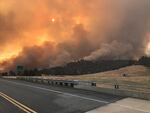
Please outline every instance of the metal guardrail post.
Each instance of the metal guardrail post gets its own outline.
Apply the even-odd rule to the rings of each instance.
[[[65,83],[65,86],[68,86],[68,83]]]
[[[91,85],[92,86],[96,86],[96,83],[92,82]]]
[[[74,83],[71,83],[70,86],[73,87],[74,87]]]
[[[115,89],[119,89],[119,85],[115,85]]]

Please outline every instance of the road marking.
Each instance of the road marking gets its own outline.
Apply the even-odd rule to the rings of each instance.
[[[19,108],[27,113],[37,113],[37,112],[24,105],[10,97],[5,94],[1,92],[0,93],[1,98],[2,97],[11,103]]]
[[[6,97],[1,94],[1,91],[0,93],[1,98],[2,97],[11,103],[19,108],[27,113],[31,113],[30,112],[20,106],[14,102],[10,100]]]
[[[8,80],[3,80],[17,85],[20,85],[29,87],[43,90],[56,93],[61,94],[68,95],[69,96],[76,97],[81,99],[93,101],[106,104],[111,104],[111,102],[99,100],[90,98],[77,95],[76,95],[69,93],[59,91],[55,90],[48,89],[46,88],[40,87],[29,85],[22,83],[13,82]],[[142,112],[149,113],[150,113],[150,111],[145,110],[136,108],[129,106],[117,104],[114,105],[122,107],[129,109]]]
[[[109,104],[110,102],[99,100],[90,98],[77,95],[76,95],[69,93],[59,91],[55,90],[53,90],[45,88],[34,86],[21,83],[11,82],[13,81],[8,81],[8,82],[18,85],[26,86],[29,87],[43,90],[55,93],[62,94],[69,96],[76,97],[81,99],[93,101],[106,104]]]

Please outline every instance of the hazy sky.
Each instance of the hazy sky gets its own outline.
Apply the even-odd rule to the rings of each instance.
[[[16,65],[22,65],[30,67],[49,67],[63,64],[72,61],[80,59],[92,60],[101,59],[137,59],[144,55],[150,55],[150,0],[0,0],[0,61],[1,63],[0,68],[15,68]]]

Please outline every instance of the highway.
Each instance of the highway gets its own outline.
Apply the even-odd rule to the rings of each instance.
[[[118,110],[117,113],[146,113],[150,113],[150,103],[149,101],[141,100],[133,100],[128,98],[122,97],[111,95],[100,93],[89,91],[72,88],[65,87],[61,87],[45,85],[33,83],[22,81],[16,80],[12,80],[0,79],[0,113],[87,113],[112,113],[110,112],[115,113],[117,112],[113,112],[114,108]],[[142,103],[142,105],[146,104],[146,108],[140,107],[138,102]],[[126,105],[129,101],[131,105]],[[136,102],[137,106],[132,102]]]

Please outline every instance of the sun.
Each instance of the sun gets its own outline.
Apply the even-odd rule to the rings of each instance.
[[[51,21],[54,22],[55,22],[55,18],[52,18]]]

